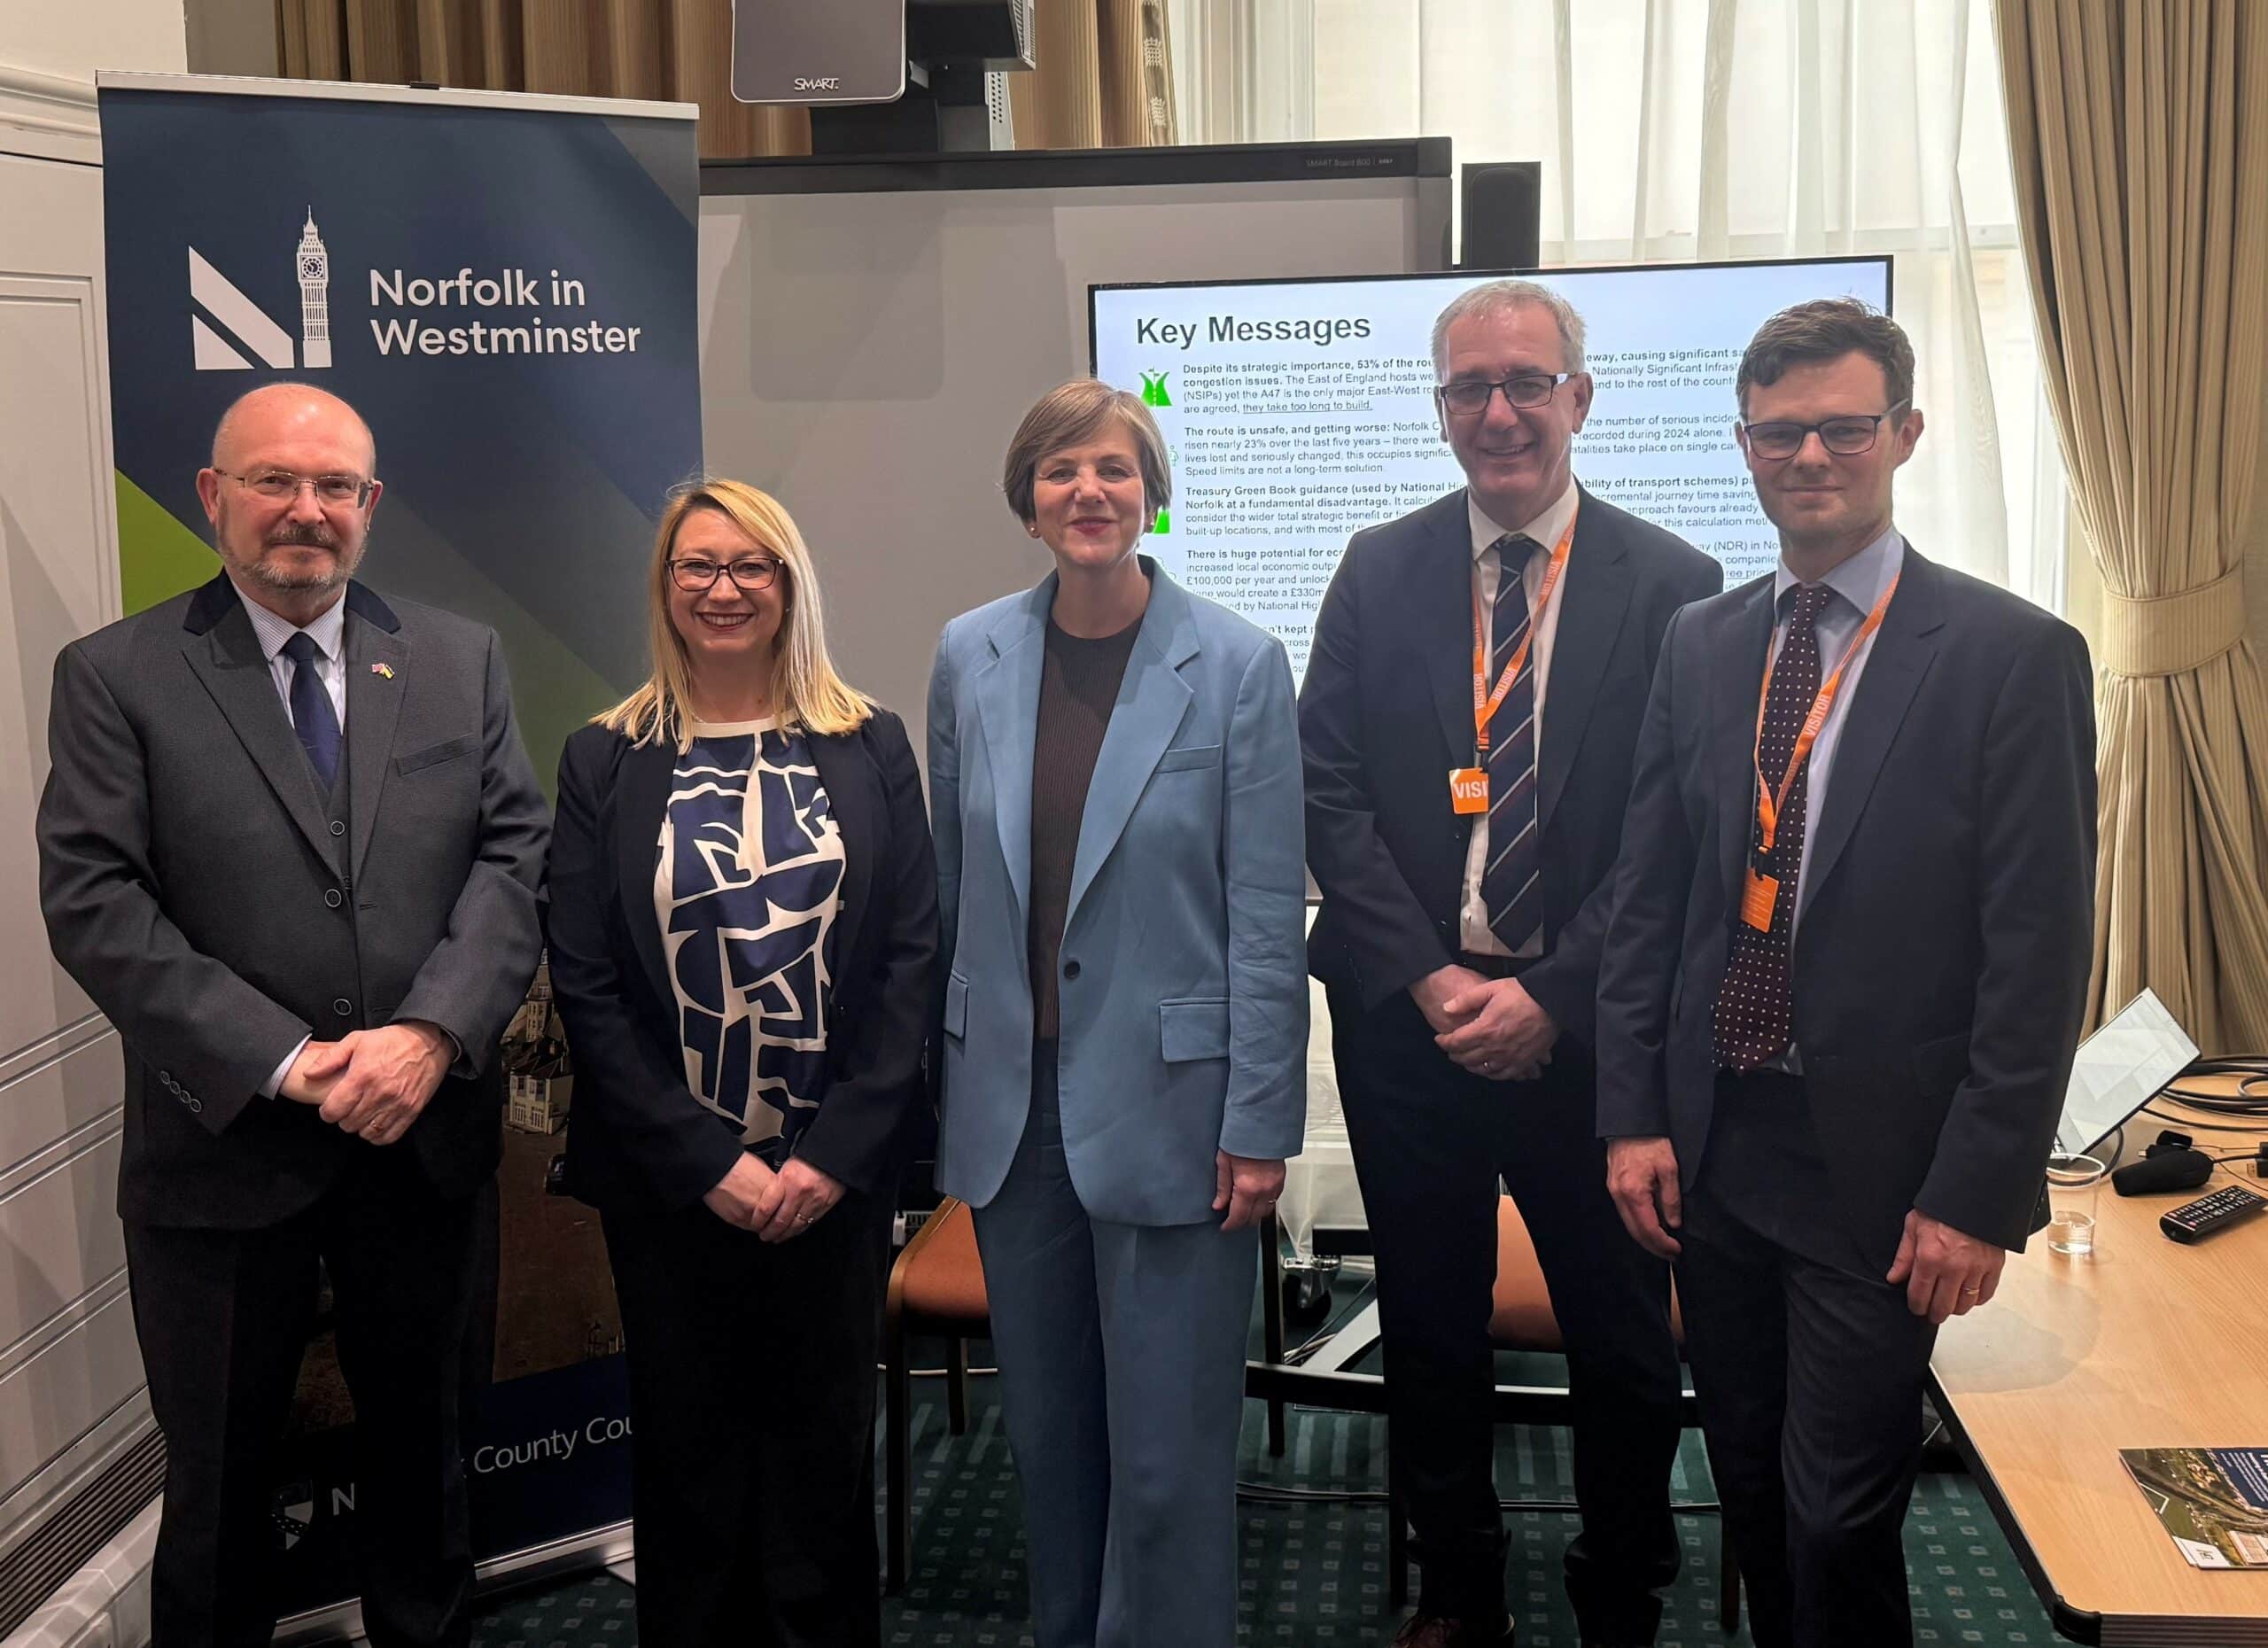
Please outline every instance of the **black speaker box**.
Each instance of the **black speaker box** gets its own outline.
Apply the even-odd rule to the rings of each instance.
[[[1541,162],[1464,163],[1461,171],[1461,248],[1458,267],[1464,269],[1534,269],[1539,262]]]

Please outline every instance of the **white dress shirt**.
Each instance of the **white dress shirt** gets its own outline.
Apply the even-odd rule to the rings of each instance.
[[[1493,618],[1502,564],[1492,546],[1507,532],[1524,534],[1541,547],[1529,554],[1521,575],[1529,608],[1532,634],[1529,665],[1533,685],[1535,747],[1540,766],[1546,729],[1544,715],[1548,680],[1565,578],[1555,587],[1550,602],[1539,612],[1535,608],[1553,551],[1577,512],[1577,486],[1572,476],[1563,494],[1535,517],[1519,525],[1501,525],[1486,514],[1468,489],[1467,501],[1475,583],[1482,618],[1483,657],[1494,657]],[[1501,956],[1512,954],[1491,930],[1481,885],[1488,852],[1488,814],[1474,817],[1468,848],[1460,913],[1459,948],[1469,952]],[[1524,960],[1542,954],[1541,929],[1518,953]]]
[[[295,625],[247,597],[243,602],[269,665],[272,679],[289,718],[291,689],[297,665],[282,652],[292,635],[305,631],[321,653],[314,666],[332,704],[343,740],[346,710],[346,678],[343,654],[345,605],[343,598],[333,602],[326,610],[303,627]]]
[[[1835,567],[1820,580],[1831,593],[1814,621],[1823,683],[1842,659],[1869,612],[1903,566],[1904,540],[1893,525],[1863,549]],[[1851,654],[1834,701],[1807,757],[1805,811],[1805,849],[1800,859],[1789,940],[1791,951],[1810,891],[1813,843],[1824,812],[1835,753],[1874,642],[1871,635]],[[1775,571],[1774,587],[1775,621],[1766,667],[1766,681],[1783,639],[1793,604],[1786,596],[1800,582],[1782,558]],[[1764,1067],[1801,1075],[1800,1051],[1792,1041],[1786,1051]]]

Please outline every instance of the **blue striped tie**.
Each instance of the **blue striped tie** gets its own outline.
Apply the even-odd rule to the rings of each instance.
[[[1490,800],[1487,856],[1480,888],[1490,929],[1507,950],[1517,955],[1537,935],[1542,924],[1535,784],[1536,750],[1534,680],[1534,654],[1532,647],[1516,679],[1490,719],[1487,769]],[[1506,534],[1492,546],[1499,563],[1498,587],[1494,607],[1489,683],[1492,689],[1511,655],[1529,632],[1530,616],[1522,572],[1539,545],[1523,534]]]

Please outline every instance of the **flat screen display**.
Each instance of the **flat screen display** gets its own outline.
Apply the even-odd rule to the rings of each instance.
[[[1459,292],[1501,276],[1463,275],[1120,285],[1091,289],[1091,334],[1095,376],[1143,395],[1161,424],[1172,457],[1176,496],[1146,546],[1176,578],[1280,635],[1302,678],[1315,612],[1351,532],[1430,502],[1464,483],[1434,413],[1431,332],[1436,315]],[[1683,536],[1725,564],[1728,587],[1770,570],[1777,550],[1733,438],[1735,373],[1746,344],[1765,318],[1802,299],[1849,294],[1889,310],[1891,260],[1866,258],[1554,270],[1526,276],[1562,293],[1583,317],[1596,400],[1574,445],[1574,471],[1591,492]]]

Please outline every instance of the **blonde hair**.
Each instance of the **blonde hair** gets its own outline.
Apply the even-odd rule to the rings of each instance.
[[[787,510],[772,496],[742,481],[711,478],[687,483],[672,494],[658,526],[649,576],[649,631],[652,672],[644,686],[593,720],[630,739],[635,747],[665,737],[683,754],[692,741],[691,666],[685,645],[669,615],[670,558],[675,535],[687,517],[696,509],[711,509],[726,517],[781,564],[783,618],[774,644],[770,696],[781,726],[824,735],[847,734],[862,725],[873,712],[873,701],[847,685],[835,672],[827,653],[820,595],[810,552]]]
[[[1069,380],[1045,394],[1025,415],[1014,436],[1005,461],[1002,485],[1008,505],[1018,519],[1029,525],[1036,518],[1035,482],[1039,465],[1055,453],[1094,440],[1114,418],[1126,429],[1135,443],[1146,509],[1153,515],[1171,503],[1172,484],[1166,445],[1153,416],[1138,396],[1089,377]]]

